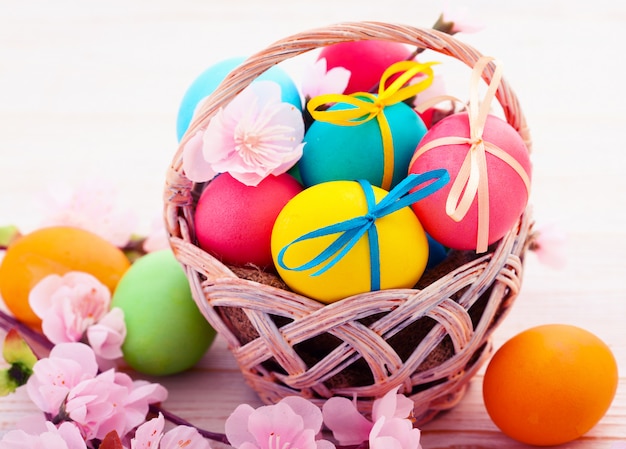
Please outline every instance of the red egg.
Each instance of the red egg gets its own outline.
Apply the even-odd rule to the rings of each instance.
[[[351,72],[350,80],[344,94],[350,94],[356,92],[369,92],[373,87],[377,86],[384,71],[395,62],[408,59],[411,54],[411,49],[402,43],[376,40],[364,40],[339,43],[323,48],[317,59],[326,58],[328,70],[335,67],[343,67]]]
[[[523,140],[513,127],[503,120],[495,116],[488,115],[482,136],[484,141],[495,145],[513,158],[519,166],[522,176],[508,163],[488,152],[486,156],[488,197],[489,203],[485,210],[488,215],[488,234],[487,243],[491,244],[502,238],[515,224],[525,209],[528,200],[531,166],[528,150]],[[452,181],[443,188],[412,206],[427,233],[440,243],[451,248],[463,250],[477,250],[478,232],[478,199],[474,197],[465,215],[458,222],[446,212],[446,203],[453,184],[470,149],[470,143],[457,143],[437,146],[424,152],[414,159],[409,169],[409,173],[421,173],[440,168],[447,168]],[[442,119],[428,131],[418,146],[417,152],[429,142],[439,138],[453,136],[470,137],[469,119],[467,113],[458,113]],[[526,183],[522,177],[528,178]],[[484,176],[481,182],[485,182]]]
[[[208,184],[198,200],[194,218],[195,228],[199,246],[227,264],[239,265],[252,264],[264,268],[273,266],[270,243],[272,230],[276,218],[286,203],[304,188],[291,175],[268,176],[256,186],[247,186],[233,178],[230,174],[225,173],[219,175]]]

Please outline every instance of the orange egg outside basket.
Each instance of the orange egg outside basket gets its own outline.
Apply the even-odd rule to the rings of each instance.
[[[251,57],[231,73],[205,103],[183,138],[167,174],[164,196],[164,217],[172,249],[187,274],[195,300],[208,321],[226,341],[246,381],[266,404],[276,403],[285,396],[300,395],[320,405],[331,396],[356,397],[359,410],[367,416],[373,401],[395,387],[414,401],[415,424],[421,426],[442,411],[451,408],[461,399],[471,378],[492,354],[490,335],[509,310],[520,290],[524,255],[532,241],[530,213],[525,212],[515,226],[486,252],[452,251],[446,260],[423,277],[414,288],[368,292],[326,305],[290,291],[278,277],[252,268],[227,266],[198,247],[195,237],[193,217],[196,202],[203,186],[187,179],[182,168],[182,151],[187,140],[261,73],[282,61],[320,47],[346,41],[372,39],[394,41],[434,51],[461,61],[471,68],[482,56],[479,52],[449,35],[428,29],[374,22],[340,24],[297,34],[279,41]],[[507,122],[517,130],[530,148],[530,139],[517,98],[503,78],[496,94]],[[490,82],[494,67],[487,67],[482,78]]]

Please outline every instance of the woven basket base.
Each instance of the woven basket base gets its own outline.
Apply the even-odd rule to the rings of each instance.
[[[438,322],[428,317],[422,317],[395,335],[386,340],[404,362]],[[357,360],[324,382],[328,390],[365,386],[374,384],[374,380],[366,362],[362,357]],[[294,345],[294,349],[302,360],[310,367],[329,355],[343,341],[328,333],[324,333]],[[220,306],[217,310],[221,318],[243,346],[259,338],[259,334],[242,308]],[[451,251],[447,258],[437,266],[427,271],[414,288],[423,289],[442,276],[477,258],[476,253],[469,251]],[[454,345],[450,337],[446,336],[428,355],[414,373],[420,373],[437,367],[455,355]],[[272,273],[268,273],[254,267],[239,267],[228,267],[240,278],[287,290],[288,288],[281,279]],[[481,317],[490,294],[488,289],[473,305],[468,312],[475,327]],[[274,359],[268,359],[261,364],[266,372],[288,375]],[[486,356],[484,346],[479,348],[463,370],[471,370],[476,361]],[[366,326],[370,326],[387,313],[382,312],[373,314],[358,321]],[[414,395],[445,381],[439,378],[431,383],[421,385],[409,394]],[[272,318],[278,329],[293,320],[276,314]],[[453,395],[456,402],[463,393],[464,387]],[[463,290],[452,295],[452,300],[461,295]]]

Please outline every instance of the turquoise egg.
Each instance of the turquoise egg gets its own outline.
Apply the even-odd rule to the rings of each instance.
[[[445,260],[448,254],[448,249],[443,245],[427,234],[427,238],[429,247],[429,253],[428,260],[426,268],[427,270],[433,268]]]
[[[382,187],[384,164],[383,142],[378,120],[375,118],[355,126],[343,126],[317,120],[311,124],[304,137],[305,144],[302,157],[298,164],[298,169],[303,182],[306,187],[329,181],[363,179],[378,187]],[[384,113],[391,130],[394,157],[392,187],[407,176],[409,163],[418,144],[428,129],[419,116],[408,104],[400,102],[384,108]],[[329,110],[349,107],[344,104],[335,104]]]
[[[197,107],[200,102],[213,92],[232,70],[245,61],[245,57],[236,57],[223,60],[208,68],[195,79],[188,88],[184,95],[180,105],[177,117],[177,138],[180,141],[191,123]],[[290,76],[281,68],[275,65],[267,71],[259,76],[256,80],[266,80],[273,81],[280,85],[282,100],[295,106],[302,111],[302,102],[299,90]]]

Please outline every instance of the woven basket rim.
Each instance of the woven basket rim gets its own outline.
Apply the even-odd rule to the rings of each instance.
[[[336,309],[343,312],[355,298],[346,298],[328,306],[323,306],[317,301],[281,288],[241,278],[232,269],[199,248],[195,242],[193,216],[196,199],[205,183],[195,184],[186,177],[182,168],[182,154],[186,142],[207,124],[216,112],[229,102],[262,73],[285,60],[318,48],[340,42],[359,40],[387,40],[432,50],[461,61],[471,69],[483,55],[471,46],[450,35],[435,30],[383,22],[366,21],[339,23],[298,33],[277,41],[251,56],[230,73],[218,87],[204,102],[180,142],[167,173],[164,194],[164,220],[170,243],[189,280],[194,298],[202,312],[220,334],[226,337],[228,346],[235,355],[246,380],[260,395],[263,402],[274,402],[292,390],[279,383],[288,378],[295,382],[307,382],[306,376],[274,374],[268,375],[257,363],[263,355],[263,344],[286,346],[285,336],[299,341],[305,321],[298,322],[298,314],[317,313],[324,316]],[[486,253],[459,267],[422,289],[404,289],[395,291],[407,298],[447,295],[457,283],[467,283],[469,293],[483,294],[493,282],[499,285],[490,296],[502,296],[486,305],[490,320],[500,321],[517,295],[521,284],[523,254],[530,244],[532,221],[529,207],[514,227]],[[481,321],[479,325],[482,340],[470,342],[480,347],[479,360],[469,367],[458,370],[452,362],[443,364],[450,378],[449,384],[437,385],[417,394],[426,405],[420,405],[421,422],[426,422],[440,410],[449,408],[458,401],[471,377],[490,354],[489,336],[494,329]],[[250,319],[259,320],[267,329],[268,335],[243,345],[208,303],[209,296],[220,305],[225,301],[245,307]],[[520,135],[530,151],[531,139],[519,101],[506,79],[502,77],[496,95],[506,120]],[[259,296],[276,295],[278,301],[291,301],[295,322],[279,329],[271,324],[263,324],[259,314],[267,314],[260,300],[250,298],[256,291]],[[467,324],[445,308],[436,313],[445,314],[455,347],[462,346],[467,339]],[[435,373],[430,371],[411,376],[399,371],[382,382],[385,390],[397,387],[410,392],[412,380]],[[359,299],[376,300],[394,292],[383,290],[359,295]],[[377,395],[374,389],[353,390],[348,388],[334,391],[348,395],[358,390],[365,395]],[[495,67],[492,61],[483,72],[482,79],[489,84]],[[394,316],[375,325],[386,330],[393,325]],[[298,360],[288,360],[288,370],[298,368]],[[469,356],[464,355],[460,363],[467,367]],[[362,406],[366,412],[371,402]],[[315,366],[322,371],[326,366]]]

